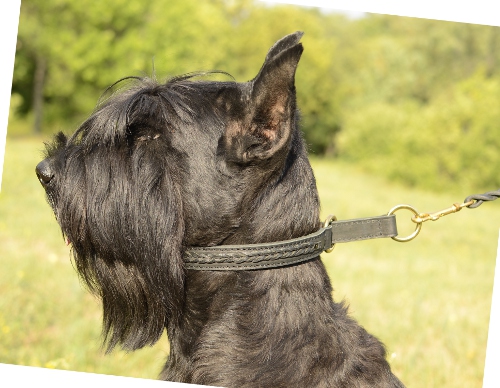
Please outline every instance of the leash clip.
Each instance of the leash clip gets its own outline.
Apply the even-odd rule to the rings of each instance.
[[[403,209],[408,210],[413,213],[413,217],[410,219],[416,224],[416,228],[413,233],[406,237],[401,238],[396,236],[391,238],[394,240],[400,242],[407,242],[412,240],[419,234],[422,227],[423,222],[430,221],[428,220],[436,221],[445,216],[460,211],[462,208],[471,206],[476,201],[471,200],[460,204],[456,203],[449,207],[445,209],[432,213],[419,213],[416,209],[409,205],[402,204],[394,207],[388,212],[388,215],[394,214],[397,211]]]
[[[459,211],[464,207],[468,207],[474,203],[474,199],[469,201],[461,204],[455,203],[450,207],[437,212],[431,213],[421,213],[412,217],[412,222],[419,224],[425,222],[429,220],[436,221],[442,217]]]

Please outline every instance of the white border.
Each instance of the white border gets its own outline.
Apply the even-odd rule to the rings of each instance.
[[[128,388],[131,387],[151,388],[167,387],[184,388],[193,387],[208,387],[206,386],[162,381],[118,376],[50,369],[4,364],[0,364],[1,380],[5,386],[20,387],[34,386],[32,387],[43,386],[42,382],[49,383],[51,388],[86,388],[95,386]]]
[[[5,0],[0,3],[0,51],[2,60],[0,62],[0,191],[1,191],[6,138],[12,81],[17,33],[21,0]]]
[[[494,0],[458,0],[454,1],[444,0],[422,0],[418,1],[410,0],[306,0],[260,0],[269,3],[280,3],[300,5],[311,7],[317,7],[353,11],[416,17],[431,19],[479,24],[500,26],[500,12],[498,12],[500,4]]]
[[[499,238],[495,272],[495,283],[493,289],[491,311],[489,326],[488,339],[485,364],[483,383],[483,388],[498,388],[500,385],[500,375],[498,366],[498,362],[500,359],[500,302],[500,265],[500,232],[499,234]]]

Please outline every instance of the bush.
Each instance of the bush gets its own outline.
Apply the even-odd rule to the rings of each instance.
[[[407,184],[440,190],[462,188],[468,190],[492,190],[500,187],[500,159],[498,155],[500,148],[500,82],[498,78],[488,77],[480,71],[469,78],[442,92],[425,105],[410,101],[405,101],[398,103],[376,102],[346,115],[344,129],[339,137],[339,154],[342,159],[359,163],[369,171],[387,176]]]

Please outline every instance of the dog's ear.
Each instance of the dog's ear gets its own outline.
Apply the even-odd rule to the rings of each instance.
[[[270,61],[273,57],[277,55],[281,52],[298,44],[304,33],[300,31],[296,32],[288,35],[279,40],[270,48],[266,57],[265,62]]]
[[[250,83],[249,100],[245,109],[247,113],[244,120],[229,124],[226,136],[226,143],[228,147],[230,158],[240,163],[256,162],[269,159],[288,144],[295,124],[296,97],[294,81],[296,69],[304,47],[299,43],[302,33],[297,32],[280,39],[269,51],[265,61],[257,76]]]

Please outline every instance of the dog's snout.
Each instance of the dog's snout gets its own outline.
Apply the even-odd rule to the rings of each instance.
[[[45,186],[46,185],[53,179],[54,175],[51,168],[49,162],[46,160],[42,160],[36,167],[35,171],[38,178],[41,184]]]

